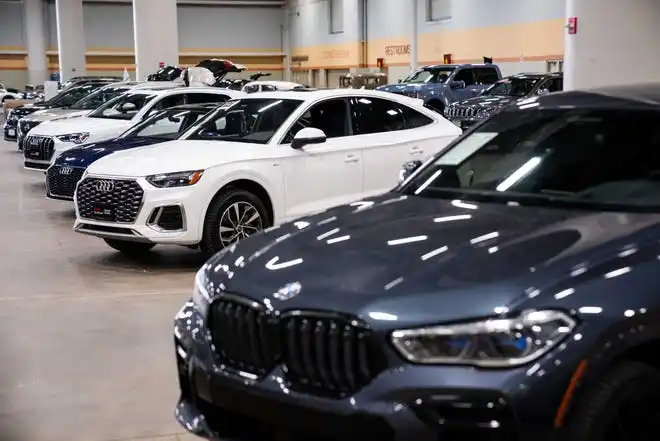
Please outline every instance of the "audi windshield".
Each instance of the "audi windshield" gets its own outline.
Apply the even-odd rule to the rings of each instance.
[[[97,118],[128,120],[132,119],[147,103],[156,97],[156,94],[140,93],[131,93],[129,92],[112,99],[89,114],[88,117]]]

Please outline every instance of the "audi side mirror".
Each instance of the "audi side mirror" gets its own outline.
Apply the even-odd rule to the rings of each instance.
[[[318,144],[326,142],[327,138],[326,134],[320,129],[311,127],[306,127],[297,132],[292,141],[291,147],[298,150],[303,148],[304,146],[312,144]]]

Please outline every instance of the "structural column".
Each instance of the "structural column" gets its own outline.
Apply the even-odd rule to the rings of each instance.
[[[165,65],[179,65],[178,25],[176,0],[133,0],[133,16],[135,51],[136,69],[136,80],[141,81],[146,80],[147,76],[157,71],[161,62]]]
[[[73,77],[86,75],[86,63],[85,54],[86,48],[84,28],[83,7],[83,0],[55,0],[56,10],[58,53],[60,73],[60,81],[65,81]]]
[[[411,3],[413,20],[411,25],[410,44],[410,71],[412,72],[417,70],[418,56],[418,30],[419,10],[418,6],[419,2],[418,0],[409,0]]]
[[[289,1],[283,6],[284,18],[282,28],[282,51],[284,55],[283,60],[283,66],[284,70],[283,79],[286,81],[292,81],[291,49],[291,10],[289,6]]]
[[[656,0],[566,0],[565,56],[564,61],[564,88],[568,90],[610,85],[657,82],[660,69],[660,58],[649,51],[660,38],[660,3]]]
[[[46,25],[44,9],[45,7],[43,0],[24,0],[24,11],[25,25],[26,43],[28,55],[27,63],[28,73],[28,83],[34,85],[43,84],[48,78],[48,70],[46,54],[47,47],[46,34]]]

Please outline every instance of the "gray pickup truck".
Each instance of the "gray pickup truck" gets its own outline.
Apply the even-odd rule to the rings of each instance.
[[[380,86],[375,89],[422,99],[427,106],[441,113],[453,102],[465,100],[479,95],[484,90],[502,78],[501,71],[497,65],[489,64],[443,64],[437,65],[425,66],[411,74],[399,83]]]

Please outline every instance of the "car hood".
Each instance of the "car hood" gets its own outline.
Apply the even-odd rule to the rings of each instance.
[[[88,132],[93,133],[111,131],[117,131],[117,136],[125,130],[132,126],[133,122],[129,120],[119,120],[103,118],[78,117],[80,118],[75,118],[56,120],[49,120],[37,126],[31,131],[30,135],[54,136],[75,133]]]
[[[473,107],[473,106],[481,108],[500,108],[508,105],[516,101],[518,98],[514,97],[504,96],[478,96],[460,101],[454,104],[455,106],[464,107]]]
[[[249,160],[262,157],[265,146],[260,144],[219,141],[175,140],[133,150],[122,151],[103,158],[91,165],[88,169],[89,174],[138,177],[171,172],[195,170],[200,170],[219,165],[232,162]]]
[[[31,114],[40,110],[49,108],[48,106],[42,103],[35,103],[33,104],[27,104],[12,108],[11,111],[13,116],[21,116]]]
[[[605,250],[616,257],[613,242],[627,243],[633,233],[660,221],[660,214],[597,213],[571,210],[487,204],[421,198],[389,193],[376,198],[333,209],[289,223],[247,239],[210,259],[205,267],[211,285],[261,301],[266,299],[270,306],[279,310],[302,309],[332,310],[358,316],[373,323],[387,316],[405,326],[489,316],[528,297],[530,287],[546,287],[568,277],[573,268]],[[282,301],[273,298],[273,294],[293,284],[299,284],[299,295]],[[534,300],[551,302],[555,297],[544,293]]]
[[[435,83],[433,84],[421,83],[399,83],[395,84],[392,84],[380,86],[376,88],[376,90],[394,93],[415,92],[424,91],[430,89],[434,89],[443,85]]]
[[[54,108],[52,109],[47,109],[39,110],[30,115],[29,119],[31,120],[44,122],[45,121],[62,119],[67,118],[83,116],[89,113],[89,110],[78,110],[66,108]]]
[[[86,167],[97,160],[113,153],[121,151],[163,142],[163,141],[156,138],[134,137],[136,138],[121,139],[117,138],[101,142],[88,144],[83,146],[70,149],[62,153],[56,160],[56,165],[69,165],[79,167]]]

